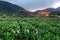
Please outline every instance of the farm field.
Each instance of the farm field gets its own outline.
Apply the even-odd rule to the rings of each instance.
[[[60,18],[40,18],[34,17],[36,18],[0,18],[0,40],[60,40]]]

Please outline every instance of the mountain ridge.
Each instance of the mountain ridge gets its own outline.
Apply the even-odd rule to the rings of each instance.
[[[42,9],[45,11],[51,12],[53,14],[60,14],[60,7],[56,8],[50,8]],[[34,12],[36,14],[41,11],[43,10],[38,10]]]
[[[3,12],[1,13],[0,14],[0,15],[4,15],[5,14],[7,16],[14,16],[21,17],[25,17],[32,16],[31,12],[32,13],[33,12],[28,11],[20,6],[14,4],[4,1],[0,1],[0,12]],[[29,14],[28,15],[28,13],[29,13]]]
[[[9,12],[13,11],[22,10],[26,10],[20,6],[14,4],[4,1],[0,1],[0,10],[11,11]]]

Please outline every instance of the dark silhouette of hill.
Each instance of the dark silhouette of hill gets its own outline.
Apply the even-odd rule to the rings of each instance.
[[[57,10],[51,13],[56,14],[60,15],[60,7],[59,7],[54,10]]]
[[[30,13],[33,13],[26,10],[20,6],[14,4],[4,1],[0,1],[0,12],[3,12],[1,13],[0,14],[1,16],[5,14],[7,16],[12,16],[23,17],[32,16],[32,14]]]
[[[60,15],[60,7],[56,8],[57,9],[53,8],[49,8],[43,9],[43,10],[51,12],[51,14],[56,14]],[[42,10],[38,10],[33,13],[36,14]]]
[[[25,9],[21,7],[11,3],[4,1],[0,1],[0,10],[3,10],[11,12],[19,10],[25,10]]]
[[[53,8],[48,8],[43,10],[47,11],[51,11],[49,12],[57,11]]]
[[[38,11],[39,12],[42,10],[38,10],[34,12],[29,12],[31,11],[26,10],[20,6],[14,4],[4,1],[0,1],[0,16],[5,16],[3,17],[8,16],[6,17],[10,16],[8,17],[14,17],[12,16],[17,17],[33,17],[38,15]],[[56,14],[60,15],[60,7],[59,7],[55,9],[53,8],[49,8],[43,10],[47,11],[51,12],[51,14]]]

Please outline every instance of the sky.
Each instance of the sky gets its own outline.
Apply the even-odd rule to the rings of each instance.
[[[40,10],[48,8],[55,8],[60,7],[60,0],[5,0],[3,1],[8,1],[9,2],[20,6],[27,10],[35,11],[36,10]]]

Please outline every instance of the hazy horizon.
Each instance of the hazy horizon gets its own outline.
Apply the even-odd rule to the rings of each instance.
[[[16,0],[18,1],[14,0],[5,0],[3,1],[8,1],[9,2],[20,6],[26,9],[27,10],[33,11],[38,10],[40,10],[48,8],[55,8],[60,7],[60,0]]]

